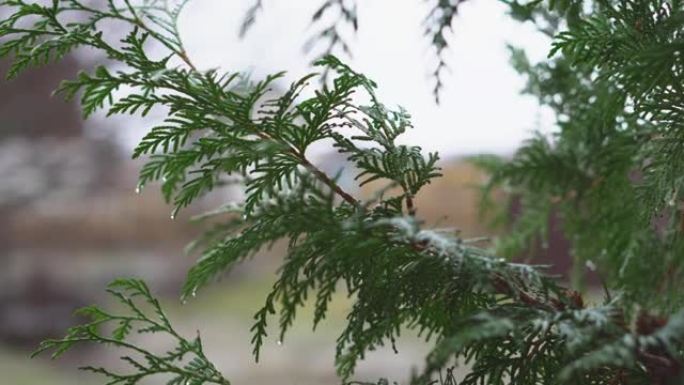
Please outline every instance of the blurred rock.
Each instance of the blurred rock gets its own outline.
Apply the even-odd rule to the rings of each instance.
[[[62,80],[72,78],[76,75],[79,63],[73,56],[68,56],[56,63],[45,67],[30,69],[11,81],[4,80],[4,75],[9,67],[9,61],[0,61],[0,127],[0,141],[12,137],[37,138],[72,138],[81,136],[83,132],[83,124],[77,104],[65,101],[60,97],[52,97],[52,93],[59,85]]]
[[[104,142],[97,142],[80,137],[67,139],[12,137],[0,142],[0,178],[3,182],[0,186],[0,207],[10,210],[14,207],[23,207],[27,205],[42,205],[49,211],[49,206],[65,198],[76,199],[111,186],[112,161],[115,157],[112,144]]]
[[[55,252],[45,241],[47,233],[40,233],[36,214],[76,207],[86,199],[101,193],[112,186],[117,157],[115,144],[111,141],[89,139],[83,135],[84,129],[78,106],[72,102],[66,102],[60,97],[50,97],[63,79],[74,78],[79,64],[73,56],[68,56],[58,63],[37,69],[30,69],[12,81],[0,80],[0,182],[0,215],[3,219],[0,225],[0,263],[4,264],[0,272],[0,341],[33,347],[42,339],[61,335],[74,320],[72,310],[85,304],[88,299],[83,288],[69,289],[53,276],[54,266],[50,261]],[[34,236],[29,248],[44,251],[27,254],[33,256],[26,261],[33,268],[16,277],[11,276],[16,266],[11,255],[16,244],[16,218],[28,219],[33,224],[25,230]],[[10,65],[6,60],[0,63],[0,73],[4,74]],[[67,230],[58,225],[52,228],[52,233]]]
[[[36,270],[20,284],[0,291],[0,341],[11,344],[35,349],[42,339],[61,337],[67,328],[71,326],[77,321],[73,316],[74,310],[85,305],[87,301],[82,292],[67,290],[52,279],[46,270]]]

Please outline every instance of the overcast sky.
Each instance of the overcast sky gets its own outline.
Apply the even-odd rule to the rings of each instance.
[[[379,83],[379,94],[385,103],[404,106],[412,115],[415,128],[403,137],[403,142],[420,145],[430,151],[439,150],[444,156],[491,152],[510,153],[536,129],[549,131],[550,114],[541,110],[533,98],[518,94],[525,81],[510,67],[506,41],[526,47],[533,59],[542,59],[548,51],[550,42],[529,25],[522,25],[506,15],[504,5],[492,0],[474,0],[463,3],[454,24],[447,59],[452,71],[445,76],[446,85],[440,106],[435,104],[431,92],[432,83],[428,74],[432,57],[428,43],[422,33],[421,23],[427,11],[427,3],[421,0],[359,0],[359,33],[351,40],[355,57],[347,62]],[[188,7],[181,21],[181,33],[193,61],[203,69],[218,67],[228,71],[249,70],[255,79],[273,71],[288,70],[288,81],[312,71],[309,65],[311,57],[302,51],[305,40],[315,31],[310,25],[310,17],[322,0],[264,0],[265,8],[254,27],[245,39],[239,40],[237,30],[251,1],[195,0]],[[126,131],[131,144],[144,133],[138,127]]]

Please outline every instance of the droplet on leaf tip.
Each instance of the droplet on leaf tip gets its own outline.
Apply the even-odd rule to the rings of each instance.
[[[591,260],[587,260],[585,264],[587,268],[591,271],[596,271],[596,267],[595,263]]]

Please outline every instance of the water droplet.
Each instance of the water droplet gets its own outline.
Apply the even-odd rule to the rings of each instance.
[[[171,220],[175,220],[176,215],[174,214],[176,213],[172,213],[170,217]]]
[[[593,261],[589,260],[587,260],[585,264],[587,268],[591,271],[596,271],[596,266]]]
[[[138,194],[140,194],[142,191],[142,185],[137,185],[135,189],[135,193]]]
[[[278,340],[277,343],[278,346],[282,346],[283,343],[282,340]]]

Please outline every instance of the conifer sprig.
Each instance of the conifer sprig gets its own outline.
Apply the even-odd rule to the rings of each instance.
[[[434,81],[433,93],[436,103],[440,103],[440,98],[444,84],[444,72],[448,70],[448,64],[445,56],[449,46],[449,39],[448,32],[453,30],[453,23],[458,13],[459,5],[466,0],[435,0],[429,2],[431,7],[423,22],[425,36],[428,38],[436,60],[432,74]]]
[[[188,339],[182,336],[175,330],[160,304],[143,281],[135,279],[117,279],[110,284],[107,291],[124,309],[124,313],[113,313],[96,306],[90,306],[78,310],[77,314],[90,318],[90,322],[71,328],[63,339],[45,340],[33,355],[37,355],[48,350],[53,350],[52,357],[57,358],[77,344],[90,343],[106,345],[123,351],[121,359],[131,370],[117,371],[102,367],[87,366],[80,369],[104,376],[111,385],[131,385],[140,384],[150,379],[167,378],[167,385],[206,384],[229,385],[229,381],[224,378],[205,355],[199,333],[194,339]],[[163,353],[157,353],[130,339],[131,333],[140,334],[152,334],[169,336],[173,343],[173,348]],[[103,331],[107,327],[111,327],[111,331]]]
[[[311,16],[311,26],[318,30],[307,39],[304,45],[304,51],[315,51],[315,61],[327,55],[344,55],[348,57],[353,57],[353,48],[349,35],[356,34],[359,28],[358,3],[354,0],[324,0]],[[434,81],[434,85],[432,89],[435,100],[438,104],[444,87],[445,72],[449,69],[447,60],[445,56],[449,46],[449,39],[448,32],[452,30],[453,23],[458,13],[459,6],[466,0],[430,0],[425,2],[427,6],[427,13],[423,20],[422,24],[427,42],[433,52],[434,66],[430,70],[430,74]],[[258,15],[265,8],[263,0],[254,0],[248,9],[241,24],[239,33],[241,37],[245,37],[257,21]],[[392,17],[394,3],[387,8],[387,17]]]

